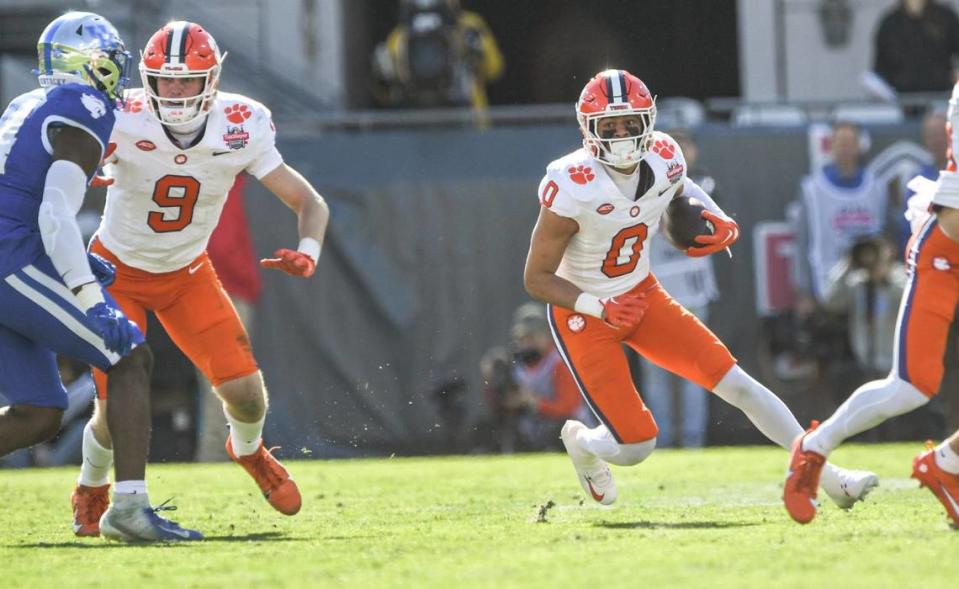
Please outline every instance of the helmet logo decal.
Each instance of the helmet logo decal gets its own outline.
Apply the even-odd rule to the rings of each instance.
[[[568,168],[568,173],[571,180],[577,184],[584,185],[593,180],[595,176],[591,167],[581,165]]]
[[[241,124],[252,116],[251,112],[245,104],[233,104],[225,109],[228,121],[235,124]]]
[[[107,113],[106,105],[101,100],[92,95],[84,93],[81,97],[81,102],[85,108],[89,111],[92,118],[97,119]]]
[[[675,148],[668,140],[658,140],[653,144],[652,151],[659,155],[664,159],[669,160],[673,158],[675,154]]]

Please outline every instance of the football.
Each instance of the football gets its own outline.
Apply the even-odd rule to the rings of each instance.
[[[668,241],[676,248],[684,251],[691,247],[703,247],[693,239],[699,235],[711,234],[714,230],[712,223],[702,217],[702,211],[706,209],[701,200],[690,197],[680,196],[671,201],[662,219],[662,230]]]

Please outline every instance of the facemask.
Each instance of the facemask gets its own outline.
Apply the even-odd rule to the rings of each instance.
[[[636,164],[637,160],[635,159],[638,153],[636,138],[623,138],[625,139],[611,140],[607,141],[608,147],[609,158],[615,167],[628,167]]]
[[[176,125],[189,121],[196,116],[199,104],[197,100],[188,100],[184,101],[170,101],[166,104],[161,100],[158,109],[161,120],[167,124]]]

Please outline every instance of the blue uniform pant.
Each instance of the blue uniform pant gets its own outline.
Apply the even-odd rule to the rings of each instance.
[[[120,356],[108,350],[94,325],[79,306],[79,302],[62,281],[48,256],[43,255],[32,263],[0,279],[0,390],[11,404],[63,408],[67,407],[67,397],[57,369],[56,355],[68,356],[107,371],[120,360]],[[142,335],[136,342],[142,343]]]

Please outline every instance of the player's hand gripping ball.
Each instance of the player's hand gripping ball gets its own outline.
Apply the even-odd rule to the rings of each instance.
[[[706,209],[703,203],[695,198],[680,196],[671,201],[663,218],[663,232],[669,242],[675,247],[692,257],[701,257],[723,250],[736,241],[739,235],[738,225],[731,219],[721,217]]]

